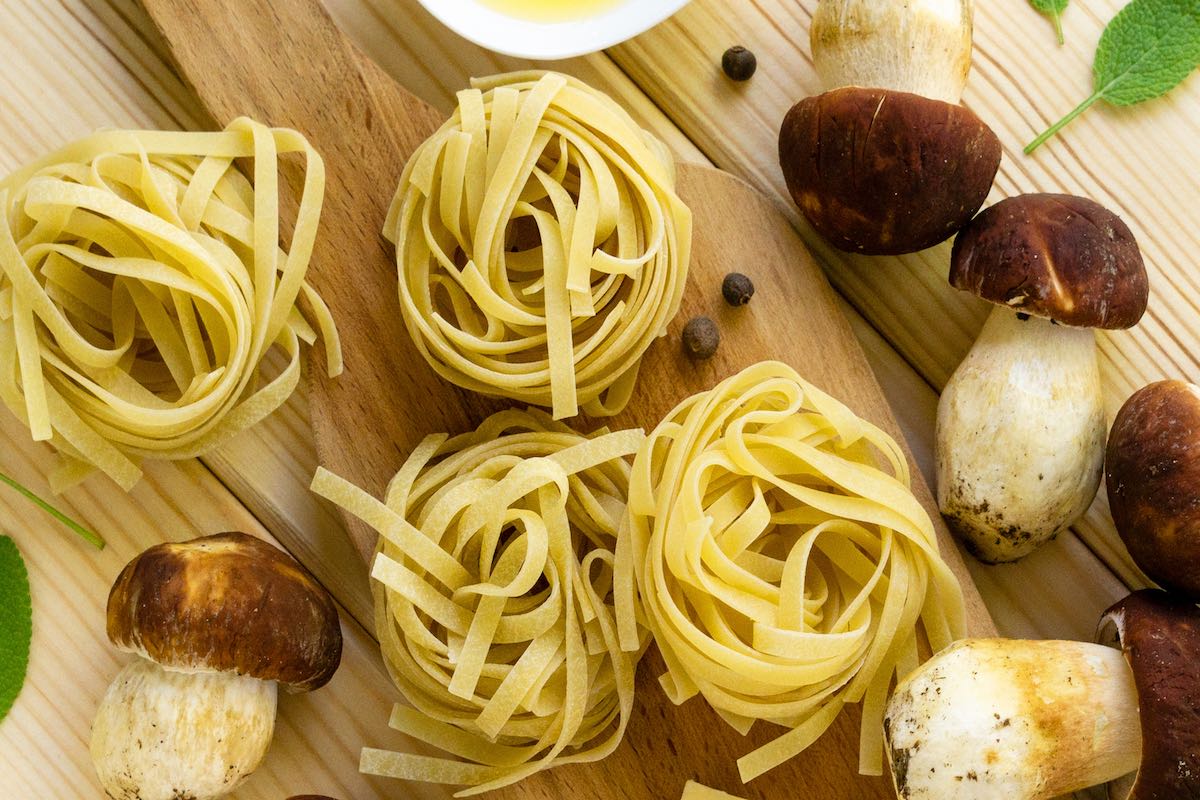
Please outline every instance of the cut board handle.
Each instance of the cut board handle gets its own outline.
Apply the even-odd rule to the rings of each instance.
[[[342,33],[320,0],[141,0],[144,7],[166,41],[180,72],[215,119],[223,125],[239,115],[249,115],[274,126],[289,126],[323,120],[331,124],[318,131],[306,131],[325,157],[371,160],[365,145],[384,149],[401,161],[442,122],[440,114],[397,84]],[[349,186],[372,183],[381,176],[358,173],[339,176]]]

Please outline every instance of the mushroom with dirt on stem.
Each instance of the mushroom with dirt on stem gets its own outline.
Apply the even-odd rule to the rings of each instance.
[[[949,238],[980,209],[990,190],[1001,160],[1001,143],[988,126],[959,103],[971,64],[973,0],[820,0],[810,33],[814,63],[826,92],[797,102],[784,118],[779,135],[779,158],[789,192],[812,226],[836,248],[865,254],[892,255],[919,251]]]
[[[1133,233],[1119,217],[1093,201],[1068,195],[1030,194],[1007,199],[987,209],[959,233],[953,248],[950,284],[996,304],[970,352],[953,373],[939,401],[935,445],[938,504],[951,529],[980,560],[990,563],[1010,562],[1023,557],[1076,521],[1091,506],[1103,469],[1105,426],[1096,342],[1091,328],[1120,329],[1136,324],[1147,307],[1149,280]]]
[[[903,800],[1045,800],[1107,783],[1111,800],[1147,800],[1200,797],[1200,608],[1156,590],[1142,590],[1118,602],[1103,615],[1097,637],[1102,643],[992,639],[964,640],[942,651],[900,682],[888,704],[884,722],[886,747],[898,796]]]
[[[117,675],[101,701],[92,729],[90,752],[102,787],[112,800],[214,800],[234,790],[263,760],[273,735],[278,684],[295,693],[319,688],[331,679],[340,662],[342,640],[337,609],[331,597],[288,554],[250,535],[233,532],[152,547],[133,559],[118,576],[108,597],[107,635],[119,649],[139,655]]]

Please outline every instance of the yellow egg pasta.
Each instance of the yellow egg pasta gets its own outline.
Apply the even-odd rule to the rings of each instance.
[[[686,783],[681,795],[681,800],[742,800],[736,796],[689,779]]]
[[[381,534],[372,570],[377,633],[390,674],[408,703],[394,706],[390,726],[447,753],[447,758],[364,748],[360,768],[366,773],[420,781],[468,786],[459,796],[496,789],[555,765],[595,761],[611,753],[622,738],[632,710],[635,668],[649,638],[633,605],[624,604],[620,620],[612,597],[632,594],[632,587],[616,585],[613,565],[619,530],[625,519],[630,460],[645,436],[635,430],[581,436],[539,411],[506,410],[491,416],[473,434],[429,436],[414,450],[390,484],[383,503],[322,468],[315,477],[312,489],[375,528]],[[626,633],[627,651],[618,639],[618,627]]]
[[[660,682],[676,704],[699,693],[733,727],[744,734],[759,719],[790,729],[737,762],[746,782],[801,752],[829,727],[845,703],[863,702],[860,768],[866,774],[882,774],[882,711],[893,675],[905,674],[918,663],[917,628],[920,621],[935,651],[965,634],[965,615],[960,586],[938,553],[935,530],[926,511],[911,493],[909,467],[901,449],[889,436],[804,380],[784,364],[764,361],[681,403],[648,437],[635,460],[630,487],[630,542],[617,553],[617,586],[636,586],[636,594],[617,594],[617,608],[638,604],[668,667]],[[625,646],[638,648],[640,636],[633,626],[621,631]]]
[[[443,378],[464,388],[551,408],[556,419],[574,416],[580,409],[594,416],[612,415],[624,408],[632,391],[641,356],[677,312],[686,280],[691,236],[691,213],[675,193],[674,163],[665,145],[640,128],[612,99],[577,80],[557,73],[521,72],[473,81],[473,88],[459,92],[457,107],[448,122],[415,152],[404,169],[383,233],[396,244],[400,302],[406,327],[423,356]]]
[[[0,180],[0,398],[27,424],[34,439],[49,441],[64,459],[51,481],[57,491],[98,468],[127,490],[139,479],[142,458],[182,459],[205,453],[277,409],[294,391],[300,376],[301,345],[323,337],[330,376],[341,370],[337,332],[327,306],[304,280],[316,233],[324,189],[324,170],[321,159],[301,135],[241,118],[221,132],[103,131],[69,145]],[[279,159],[296,152],[306,160],[304,183],[289,249],[280,250]],[[274,345],[288,358],[285,366],[271,377],[262,368],[263,359]],[[234,159],[253,160],[249,178],[237,170]]]

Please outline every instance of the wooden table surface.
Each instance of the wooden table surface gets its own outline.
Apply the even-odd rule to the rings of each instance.
[[[0,799],[98,798],[87,749],[89,726],[99,697],[126,658],[114,652],[104,636],[103,609],[109,585],[125,561],[150,544],[236,528],[275,539],[303,561],[342,601],[347,645],[342,668],[330,686],[312,695],[282,698],[276,740],[265,764],[235,796],[248,800],[317,792],[349,800],[377,797],[445,797],[444,790],[364,778],[357,773],[359,747],[401,745],[385,723],[394,695],[369,634],[370,609],[365,572],[343,535],[336,515],[306,491],[316,463],[303,392],[267,421],[201,461],[154,465],[128,496],[104,478],[94,478],[59,498],[60,505],[109,539],[102,553],[78,541],[11,493],[0,491],[0,530],[14,537],[30,567],[34,609],[34,641],[28,683],[9,717],[0,726]],[[989,0],[977,7],[975,68],[964,101],[992,124],[1006,149],[993,200],[1021,191],[1066,191],[1089,195],[1119,211],[1139,237],[1152,276],[1151,311],[1135,331],[1101,336],[1102,371],[1110,418],[1132,389],[1163,376],[1200,380],[1200,280],[1190,262],[1200,250],[1200,170],[1194,143],[1200,135],[1200,79],[1196,76],[1167,98],[1130,110],[1093,109],[1030,158],[1019,153],[1022,145],[1090,92],[1090,62],[1099,33],[1123,0],[1075,0],[1064,19],[1067,46],[1056,48],[1051,26],[1022,0]],[[817,91],[806,33],[817,0],[697,0],[655,30],[607,52],[554,65],[612,93],[687,160],[716,164],[783,200],[774,146],[778,122],[794,99]],[[211,128],[169,63],[136,0],[0,0],[0,172],[101,127]],[[846,309],[926,475],[930,477],[936,393],[967,350],[986,313],[985,305],[946,286],[948,247],[898,259],[862,259],[831,252],[798,219],[796,223],[847,302]],[[1009,636],[1089,638],[1100,610],[1142,580],[1115,537],[1102,495],[1075,534],[1065,535],[1018,565],[988,568],[972,563],[973,575],[1002,632]],[[447,32],[412,0],[326,0],[343,27],[402,84],[443,110],[467,78],[529,64],[487,53]],[[0,413],[0,468],[43,494],[52,458],[8,413]],[[715,67],[724,48],[740,42],[758,53],[759,73],[746,85],[731,86]]]

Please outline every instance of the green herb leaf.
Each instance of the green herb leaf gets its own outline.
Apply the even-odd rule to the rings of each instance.
[[[1101,98],[1116,106],[1127,106],[1162,96],[1182,82],[1200,63],[1200,4],[1195,0],[1132,0],[1107,26],[1100,40],[1094,63],[1094,94],[1027,146],[1025,152],[1029,154]]]
[[[0,720],[4,719],[21,691],[27,671],[32,633],[32,612],[28,573],[20,553],[12,539],[5,536],[0,536]]]
[[[1069,3],[1069,0],[1029,0],[1032,6],[1039,11],[1051,17],[1054,25],[1058,43],[1061,47],[1065,41],[1061,18]]]
[[[89,529],[84,527],[49,504],[23,485],[3,473],[0,473],[0,482],[6,484],[40,507],[44,511],[54,517],[70,529],[79,535],[98,549],[103,549],[105,545],[104,539]]]

